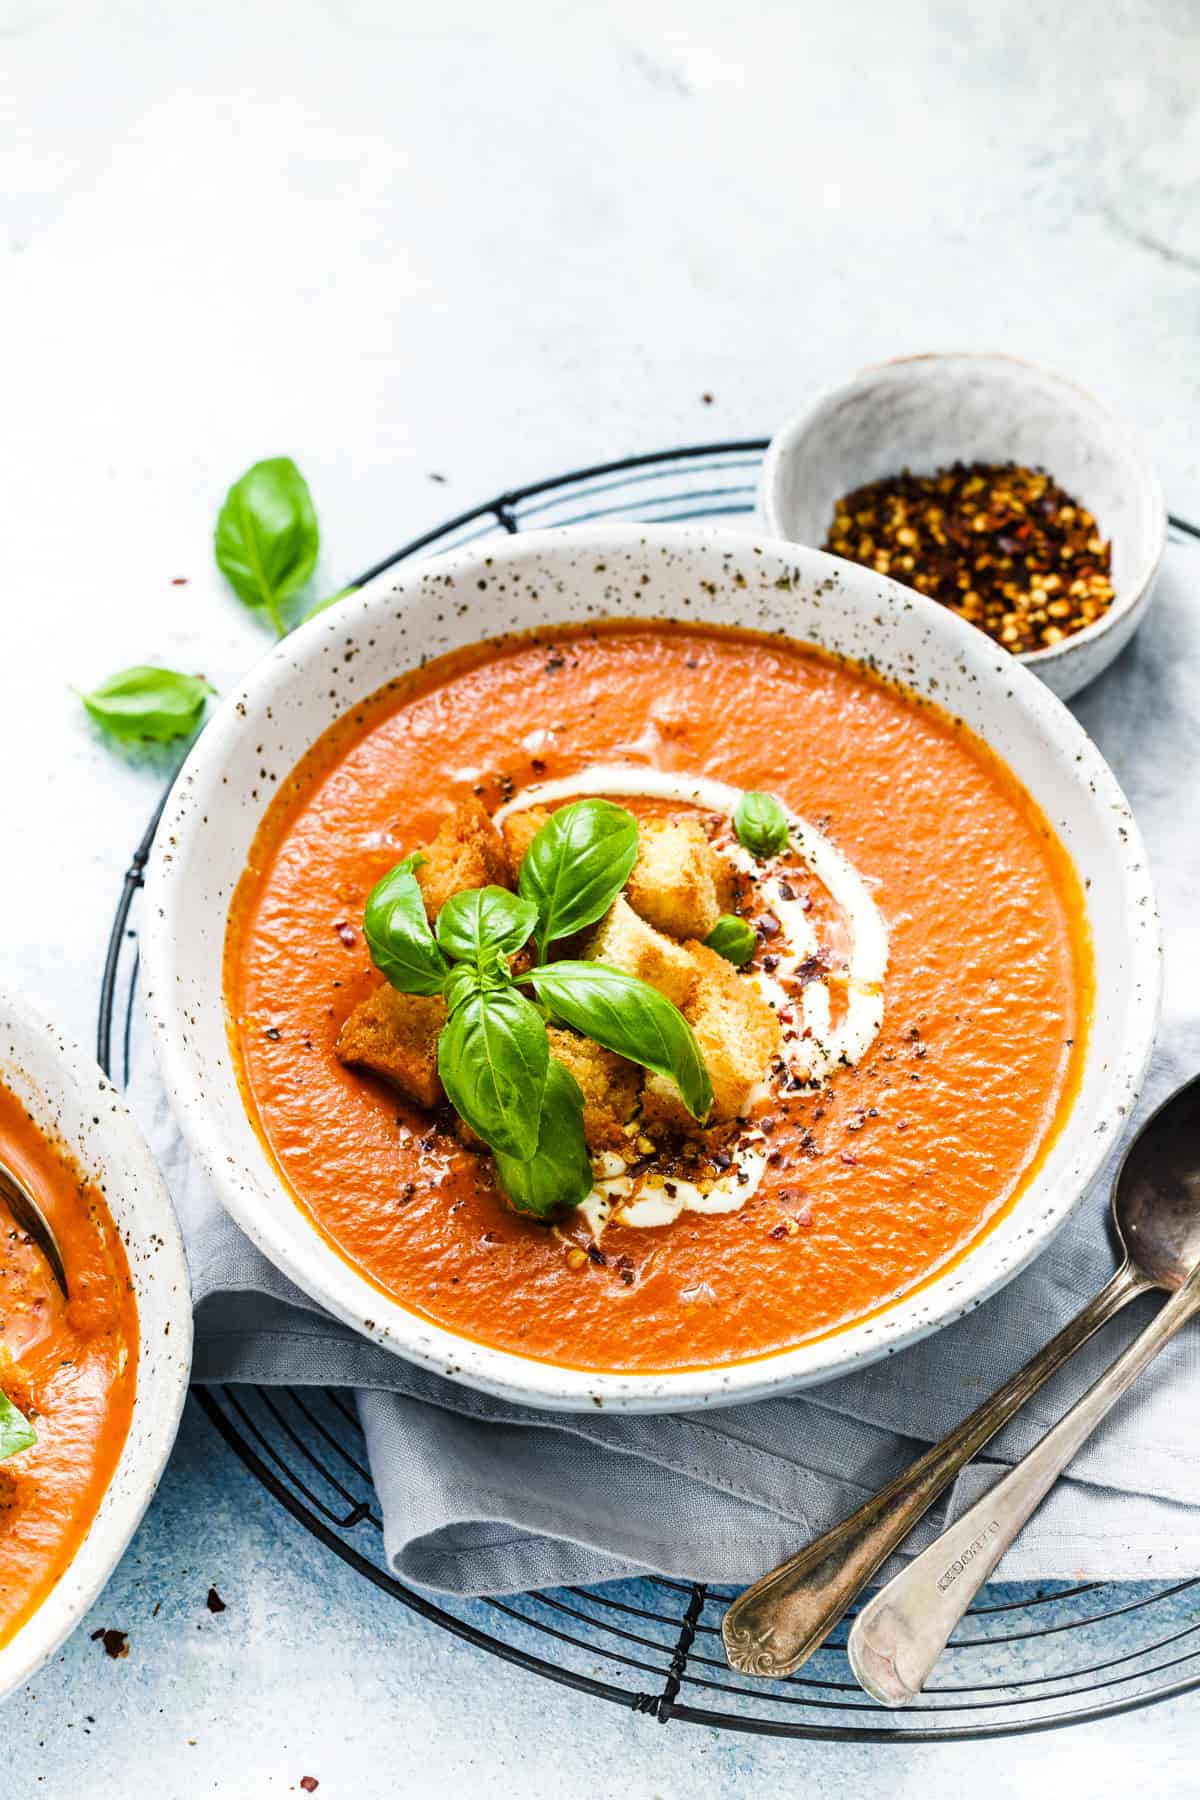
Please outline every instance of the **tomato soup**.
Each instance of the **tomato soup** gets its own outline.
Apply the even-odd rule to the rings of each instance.
[[[1090,1008],[1090,952],[1082,897],[1069,859],[1031,798],[982,742],[940,710],[857,666],[779,639],[727,629],[619,623],[483,643],[405,675],[333,725],[282,786],[259,833],[230,915],[225,974],[230,1031],[248,1109],[288,1188],[336,1249],[411,1311],[473,1341],[578,1369],[649,1372],[712,1366],[793,1348],[885,1307],[958,1259],[1020,1193],[1061,1125],[1077,1084]],[[768,1151],[761,1179],[736,1211],[686,1211],[649,1229],[611,1220],[597,1244],[579,1221],[558,1231],[508,1210],[487,1166],[437,1115],[408,1104],[384,1081],[341,1066],[333,1048],[348,1014],[380,985],[361,932],[365,898],[376,880],[437,830],[450,805],[474,795],[493,813],[540,786],[564,785],[615,765],[662,783],[675,776],[770,792],[850,869],[886,941],[886,975],[860,1055],[839,1058],[817,1081],[785,1083],[757,1108]]]
[[[101,1194],[59,1147],[44,1138],[13,1094],[0,1086],[0,1157],[35,1196],[61,1247],[71,1299],[65,1300],[39,1249],[16,1226],[0,1194],[0,1389],[33,1425],[37,1442],[0,1462],[0,1645],[33,1613],[67,1567],[90,1526],[119,1461],[132,1414],[137,1376],[138,1332],[136,1304],[124,1248]]]

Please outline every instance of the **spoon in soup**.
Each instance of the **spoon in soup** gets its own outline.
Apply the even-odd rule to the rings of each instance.
[[[791,1674],[817,1649],[882,1563],[892,1554],[954,1477],[1038,1389],[1106,1322],[1142,1293],[1163,1288],[1175,1296],[1148,1329],[1151,1333],[1173,1308],[1181,1308],[1173,1331],[1191,1314],[1184,1293],[1200,1301],[1200,1076],[1172,1095],[1144,1124],[1126,1152],[1112,1187],[1112,1219],[1125,1256],[1114,1276],[1055,1337],[987,1401],[860,1508],[745,1591],[725,1613],[721,1630],[729,1664],[742,1672],[773,1679]],[[896,1588],[894,1583],[872,1602],[855,1628],[859,1679],[867,1676],[866,1615]],[[1085,1398],[1082,1407],[1144,1341],[1140,1338]],[[956,1558],[942,1539],[942,1553],[936,1575],[943,1578]],[[869,1690],[885,1699],[878,1663],[871,1663]],[[970,1542],[965,1564],[983,1563],[982,1548]],[[955,1597],[968,1586],[959,1572],[948,1585]],[[902,1679],[896,1676],[893,1705],[905,1703],[898,1690]],[[1001,1534],[990,1531],[994,1512],[987,1519],[989,1545]]]
[[[43,1255],[64,1297],[69,1299],[69,1289],[64,1260],[57,1238],[42,1209],[29,1189],[8,1164],[0,1159],[0,1202],[6,1204],[15,1224],[26,1233]]]

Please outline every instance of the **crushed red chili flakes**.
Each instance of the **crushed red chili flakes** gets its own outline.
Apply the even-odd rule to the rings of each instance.
[[[836,502],[825,548],[912,587],[954,610],[1015,654],[1049,648],[1097,621],[1112,603],[1111,544],[1103,539],[1094,517],[1044,471],[1015,464],[954,464],[925,477],[906,471],[851,491]]]

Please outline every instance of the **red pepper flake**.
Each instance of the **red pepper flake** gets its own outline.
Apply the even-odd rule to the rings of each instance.
[[[128,1633],[112,1628],[99,1628],[91,1634],[92,1641],[101,1641],[107,1655],[114,1660],[127,1657],[129,1646]]]
[[[824,951],[819,951],[807,957],[797,966],[793,976],[802,987],[825,976],[830,969]]]
[[[357,943],[357,936],[353,929],[345,920],[334,922],[333,929],[343,944],[348,948],[354,948]]]
[[[787,1228],[785,1222],[780,1222],[769,1229],[768,1236],[773,1239],[778,1240],[784,1238],[787,1234]]]
[[[185,577],[176,577],[171,579],[171,584],[176,586],[187,585],[189,579]]]
[[[206,1603],[209,1612],[215,1615],[222,1613],[227,1609],[225,1604],[215,1587],[210,1586],[207,1596]]]
[[[839,498],[825,548],[913,587],[955,611],[1013,652],[1027,652],[1055,644],[1095,622],[1112,604],[1111,550],[1092,514],[1057,485],[1045,471],[1012,464],[954,464],[925,477],[903,471]]]
[[[315,1793],[319,1787],[319,1783],[318,1779],[310,1775],[306,1775],[300,1778],[299,1786],[305,1793],[310,1794]],[[432,479],[440,480],[444,480],[444,477],[432,477]]]

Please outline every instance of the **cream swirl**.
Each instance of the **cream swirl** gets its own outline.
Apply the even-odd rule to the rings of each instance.
[[[747,974],[785,1025],[783,1055],[760,1089],[763,1098],[788,1081],[817,1086],[839,1066],[852,1066],[862,1058],[882,1026],[888,953],[886,929],[865,881],[839,848],[807,821],[785,808],[789,829],[790,868],[799,860],[825,891],[841,919],[850,944],[841,968],[833,972],[817,960],[819,944],[805,901],[797,899],[779,868],[785,857],[759,860],[734,839],[721,852],[750,881],[781,927],[771,943],[773,968],[751,967]],[[581,1207],[596,1235],[611,1216],[628,1225],[647,1226],[667,1224],[682,1212],[736,1211],[757,1190],[766,1163],[766,1145],[762,1133],[747,1121],[733,1151],[732,1167],[704,1188],[676,1178],[668,1182],[651,1168],[632,1178],[628,1163],[611,1151],[595,1159],[596,1186]],[[646,798],[697,808],[732,819],[745,790],[716,780],[638,765],[598,764],[574,776],[528,785],[497,811],[496,821],[531,807],[586,796]],[[831,982],[843,990],[844,1000],[835,1019]],[[799,1001],[782,984],[791,978],[802,982]],[[803,1025],[796,1029],[797,1004]],[[803,971],[816,961],[811,977]]]

